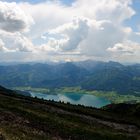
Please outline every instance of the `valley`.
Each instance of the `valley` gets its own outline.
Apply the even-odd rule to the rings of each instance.
[[[45,88],[41,88],[25,87],[14,87],[11,89],[15,90],[31,92],[37,93],[48,94],[48,95],[59,94],[57,93],[64,95],[62,94],[72,93],[76,93],[89,95],[93,95],[99,97],[101,97],[107,99],[112,103],[140,103],[140,96],[138,95],[127,94],[129,95],[125,94],[127,93],[122,94],[122,93],[120,94],[114,91],[98,91],[94,90],[92,91],[84,90],[79,87],[66,87],[53,89]]]
[[[32,98],[19,95],[12,91],[1,87],[0,90],[0,131],[2,140],[13,140],[17,139],[28,140],[57,140],[55,139],[65,140],[69,139],[74,140],[79,140],[77,139],[86,140],[101,140],[125,140],[123,139],[130,140],[135,140],[139,139],[140,133],[140,122],[139,117],[140,106],[139,104],[131,105],[124,104],[112,105],[107,106],[101,109],[92,108],[90,107],[86,107],[78,105],[78,106],[51,101],[47,101],[35,98]]]
[[[98,97],[102,97],[107,99],[113,103],[140,103],[140,79],[139,81],[140,73],[140,65],[138,64],[128,65],[124,65],[117,62],[110,61],[108,62],[104,62],[87,60],[87,61],[72,62],[56,63],[52,63],[46,64],[48,63],[19,64],[3,66],[0,66],[0,84],[8,88],[16,90],[32,91],[34,92],[51,94],[56,93],[56,94],[61,93],[59,94],[70,93],[79,93],[90,94]]]
[[[140,0],[0,0],[0,140],[140,140]]]
[[[1,85],[7,88],[0,87],[0,139],[5,140],[14,140],[18,139],[25,140],[80,140],[102,140],[136,140],[140,139],[140,85],[139,76],[140,78],[140,65],[134,65],[126,66],[116,62],[101,62],[87,61],[85,62],[72,62],[52,64],[43,64],[39,63],[35,64],[21,64],[4,66],[0,66],[0,85]]]
[[[54,89],[66,87],[79,87],[83,90],[94,91],[114,91],[122,95],[122,94],[139,96],[140,94],[140,79],[139,81],[140,73],[140,66],[139,64],[129,65],[123,65],[117,62],[111,62],[113,61],[106,62],[86,61],[82,61],[80,62],[75,62],[55,63],[49,64],[45,63],[45,64],[41,63],[29,64],[21,64],[4,66],[0,66],[0,84],[4,86],[9,88],[14,87],[28,87],[37,88]]]

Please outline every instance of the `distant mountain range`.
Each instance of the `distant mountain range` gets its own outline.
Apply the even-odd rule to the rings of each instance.
[[[123,65],[117,62],[104,62],[92,61],[88,60],[88,61],[77,62],[73,62],[46,64],[39,63],[35,64],[34,63],[30,64],[20,64],[3,66],[2,64],[0,67],[0,84],[7,87],[15,87],[24,86],[52,88],[53,88],[80,86],[82,89],[91,90],[115,91],[116,91],[120,93],[127,94],[133,93],[138,94],[140,94],[140,64],[128,65]]]

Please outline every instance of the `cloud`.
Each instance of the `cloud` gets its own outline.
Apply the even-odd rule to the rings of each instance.
[[[16,3],[1,2],[0,0],[0,29],[2,29],[6,31],[11,32],[25,31],[29,30],[30,25],[33,23],[33,18],[32,20],[31,16],[25,14],[19,7]]]
[[[37,4],[33,4],[21,2],[19,5],[21,9],[22,9],[28,13],[32,16],[35,22],[35,23],[31,28],[31,30],[29,34],[31,38],[36,39],[42,35],[43,34],[47,32],[48,30],[56,28],[61,25],[65,23],[70,22],[73,18],[73,11],[71,7],[69,7],[62,5],[62,4],[55,1],[48,1],[41,3]]]
[[[34,47],[32,43],[29,39],[25,37],[20,34],[16,37],[14,44],[15,42],[15,46],[19,46],[16,48],[16,50],[24,52],[30,52],[34,51]]]
[[[79,15],[80,14],[81,14],[86,17],[93,18],[97,20],[102,20],[107,19],[105,20],[110,20],[115,23],[117,24],[121,23],[125,20],[129,18],[131,18],[131,16],[135,14],[135,11],[131,8],[132,0],[100,0],[89,0],[88,2],[85,0],[77,0],[75,4],[74,3],[74,7]]]
[[[28,14],[24,14],[26,13],[14,2],[11,3],[5,2],[0,1],[0,38],[2,39],[1,42],[1,48],[0,50],[4,52],[26,52],[33,51],[33,45],[31,40],[22,33],[29,31],[30,27],[34,22],[32,17]]]
[[[97,56],[101,56],[103,57],[108,54],[108,51],[106,51],[107,48],[111,46],[114,46],[117,42],[121,42],[129,32],[126,32],[126,28],[123,28],[119,26],[113,25],[115,24],[110,21],[106,21],[106,20],[99,21],[93,20],[86,18],[77,18],[79,19],[74,19],[73,22],[62,25],[55,29],[49,31],[48,36],[53,36],[53,38],[48,38],[48,41],[46,45],[46,48],[53,48],[52,50],[65,52],[74,51],[78,51],[82,54],[90,56],[92,55]],[[113,36],[112,34],[113,31]]]
[[[5,46],[5,42],[4,44],[3,40],[0,39],[0,53],[5,53],[12,52],[16,52],[14,50],[10,50],[6,47]]]
[[[9,52],[20,52],[18,51],[25,52],[29,52],[34,51],[35,48],[31,41],[26,37],[20,33],[19,32],[13,33],[11,33],[0,30],[0,37],[3,41],[3,43],[5,47],[8,51]]]
[[[76,0],[71,6],[67,6],[57,1],[50,1],[42,2],[37,4],[33,4],[26,2],[21,2],[17,4],[16,3],[0,2],[0,27],[1,31],[0,36],[4,44],[4,47],[10,50],[17,52],[24,52],[28,54],[22,57],[26,56],[26,60],[29,59],[40,60],[51,59],[53,60],[68,59],[78,60],[83,59],[114,60],[128,61],[124,55],[129,54],[133,55],[135,61],[139,61],[138,56],[139,48],[140,44],[139,37],[139,33],[135,33],[131,28],[124,25],[124,22],[132,17],[135,13],[131,6],[133,1],[131,0],[87,0]]]
[[[140,56],[140,45],[139,43],[128,40],[123,41],[125,42],[118,43],[114,45],[114,46],[107,49],[107,52],[108,50],[111,54],[112,58],[112,60],[119,61],[117,60],[124,62],[130,62],[134,63],[132,62],[138,62],[139,64]]]
[[[127,42],[119,43],[115,44],[112,48],[108,48],[107,50],[113,53],[116,53],[132,55],[139,54],[140,52],[140,44],[136,43],[137,42],[128,41]]]
[[[22,9],[28,13],[30,13],[35,21],[36,24],[33,25],[31,30],[30,35],[35,39],[48,31],[48,30],[56,28],[66,23],[68,23],[72,21],[74,17],[83,17],[96,20],[98,21],[101,20],[109,20],[115,23],[115,24],[119,24],[123,22],[125,20],[129,18],[131,18],[131,16],[135,14],[134,10],[131,8],[130,3],[131,5],[131,0],[124,0],[126,1],[120,0],[100,0],[100,3],[99,0],[88,0],[88,2],[85,0],[76,0],[73,4],[72,6],[66,6],[61,3],[59,3],[56,1],[48,1],[41,3],[37,4],[33,4],[21,2],[19,5]]]
[[[59,49],[61,51],[71,51],[77,48],[81,42],[82,41],[87,37],[88,31],[89,29],[88,20],[83,18],[77,18],[79,19],[75,19],[70,23],[65,24],[55,29],[49,31],[49,35],[56,36],[58,37],[58,35],[60,39],[50,38],[48,42],[47,46],[51,46],[50,47]]]
[[[32,28],[30,34],[34,40],[38,40],[42,35],[46,34],[49,30],[55,31],[54,36],[49,39],[51,35],[45,36],[45,40],[48,40],[48,43],[46,43],[46,47],[59,48],[60,51],[70,51],[75,49],[79,47],[82,52],[88,55],[103,55],[104,51],[106,54],[106,48],[111,47],[118,42],[121,42],[125,36],[125,26],[123,30],[122,23],[136,13],[134,11],[130,5],[132,0],[126,0],[125,2],[121,0],[110,0],[112,1],[104,0],[99,1],[97,0],[89,0],[88,2],[85,0],[78,0],[70,7],[68,7],[56,2],[47,2],[34,5],[27,3],[20,3],[20,7],[29,12],[33,17],[36,23]],[[83,17],[89,21],[94,21],[94,27],[89,26],[86,22],[82,21],[81,17]],[[102,23],[97,30],[95,23]],[[73,19],[79,19],[74,23]],[[58,40],[58,33],[61,36]],[[112,31],[115,34],[112,37]],[[101,30],[101,26],[105,29]],[[43,41],[43,47],[45,44]],[[108,36],[105,35],[108,34]]]
[[[5,48],[5,46],[4,42],[0,39],[0,52],[7,52],[8,50],[9,49]]]

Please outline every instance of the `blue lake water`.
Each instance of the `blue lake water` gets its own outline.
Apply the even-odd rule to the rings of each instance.
[[[102,107],[111,103],[110,101],[104,98],[93,96],[95,95],[83,94],[77,93],[73,93],[57,94],[50,94],[38,93],[30,92],[31,96],[34,97],[41,98],[42,100],[42,98],[46,100],[62,101],[66,103],[68,102],[72,104],[78,105],[78,104],[86,106],[95,107],[99,108]]]

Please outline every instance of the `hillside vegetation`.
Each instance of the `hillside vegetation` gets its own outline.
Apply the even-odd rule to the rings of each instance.
[[[96,140],[136,140],[140,139],[140,104],[132,105],[121,104],[117,105],[110,105],[102,109],[98,109],[81,106],[78,106],[67,104],[41,100],[34,98],[27,97],[15,94],[15,92],[6,89],[0,86],[0,139],[5,140],[65,140]]]
[[[82,88],[80,89],[87,90],[110,91],[114,91],[119,93],[120,94],[132,94],[138,96],[140,96],[140,66],[139,64],[126,66],[116,62],[100,62],[88,61],[85,61],[81,62],[70,62],[66,63],[50,64],[24,64],[14,65],[4,66],[0,66],[0,84],[7,87],[28,87],[28,86],[36,88],[47,88],[51,89],[63,87],[76,87],[78,86]]]

